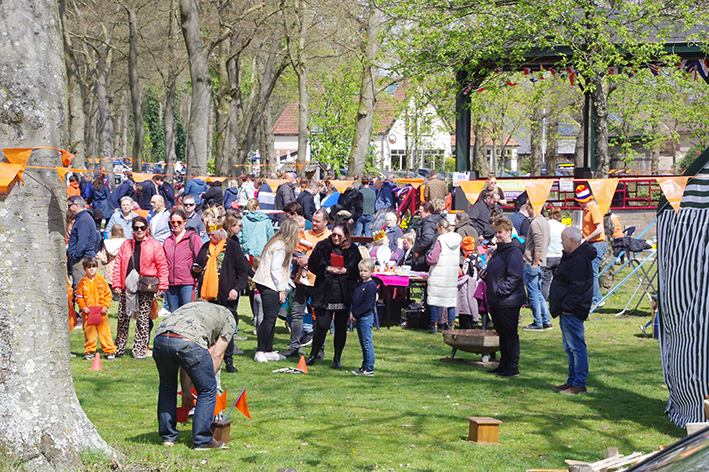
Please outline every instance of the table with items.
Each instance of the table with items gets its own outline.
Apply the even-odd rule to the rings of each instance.
[[[405,305],[409,304],[409,288],[425,288],[428,277],[428,272],[419,272],[408,270],[397,269],[391,270],[376,272],[372,275],[381,281],[381,292],[384,303],[384,311],[380,315],[380,321],[386,320],[386,325],[388,329],[393,321],[397,325],[400,321],[400,313],[401,307],[392,308],[392,302],[394,290],[398,287],[406,289],[407,295]],[[392,311],[398,309],[398,312]]]

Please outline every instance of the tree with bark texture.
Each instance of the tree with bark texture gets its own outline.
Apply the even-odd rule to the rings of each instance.
[[[71,375],[67,307],[64,219],[66,204],[66,190],[56,171],[51,169],[25,169],[23,184],[16,179],[0,201],[0,249],[4,260],[0,267],[0,359],[0,397],[4,406],[0,409],[0,464],[19,464],[30,470],[46,471],[79,469],[81,462],[80,455],[92,449],[109,456],[114,454],[82,411],[75,393]],[[4,3],[0,13],[0,29],[4,32],[0,44],[0,79],[4,92],[0,99],[0,141],[7,147],[65,146],[68,135],[67,120],[67,88],[62,35],[57,1],[16,0]],[[29,165],[54,168],[62,163],[57,151],[38,150],[32,153]]]

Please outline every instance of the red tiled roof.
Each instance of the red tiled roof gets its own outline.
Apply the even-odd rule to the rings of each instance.
[[[291,101],[285,107],[276,120],[273,127],[274,129],[274,135],[285,135],[287,136],[298,135],[298,101]]]

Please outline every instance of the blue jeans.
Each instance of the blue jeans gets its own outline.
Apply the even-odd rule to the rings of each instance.
[[[207,446],[212,440],[211,426],[216,401],[217,385],[212,358],[208,350],[187,339],[162,336],[156,336],[153,345],[153,355],[158,371],[160,380],[158,402],[158,411],[159,433],[164,441],[175,441],[179,435],[176,428],[177,418],[177,391],[179,368],[182,367],[186,371],[193,383],[197,393],[197,397],[193,419],[193,442],[196,447]]]
[[[357,320],[357,330],[363,357],[362,368],[369,371],[373,371],[375,362],[375,356],[373,344],[373,333],[374,313],[370,312],[369,314],[361,317]]]
[[[560,316],[560,326],[562,333],[562,340],[564,349],[568,357],[569,375],[566,383],[571,386],[581,387],[585,387],[588,374],[588,364],[587,351],[584,334],[584,323],[574,315],[563,313]]]
[[[361,215],[359,219],[357,220],[355,230],[353,236],[364,236],[371,237],[372,235],[370,224],[373,218],[373,215]]]
[[[431,314],[431,325],[439,323],[439,314],[441,309],[447,309],[443,307],[430,306]],[[454,327],[455,324],[456,312],[456,307],[448,307],[448,323],[452,322]]]
[[[534,325],[541,326],[551,323],[550,313],[546,302],[542,293],[542,281],[544,273],[544,267],[540,266],[536,268],[529,264],[524,265],[524,279],[527,290],[534,320]]]
[[[165,293],[167,298],[169,312],[174,311],[188,303],[192,302],[193,285],[174,285],[169,287]]]
[[[605,253],[608,245],[604,242],[592,243],[597,252],[597,256],[592,260],[592,265],[594,277],[592,306],[594,306],[600,302],[602,298],[600,291],[598,277],[599,270],[602,258]]]

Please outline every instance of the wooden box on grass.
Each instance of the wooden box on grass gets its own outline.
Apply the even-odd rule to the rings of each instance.
[[[473,442],[480,443],[495,444],[499,442],[499,425],[502,424],[502,421],[489,417],[466,417],[469,421],[469,440]]]

